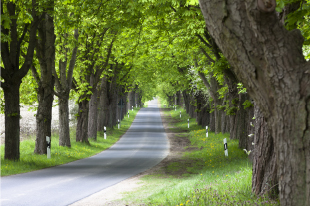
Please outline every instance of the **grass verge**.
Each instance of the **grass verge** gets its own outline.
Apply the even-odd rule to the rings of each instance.
[[[179,108],[175,111],[172,107],[170,111],[164,112],[173,118],[174,131],[181,132],[175,137],[180,137],[187,135],[191,143],[190,147],[196,147],[197,149],[191,150],[184,152],[180,160],[172,162],[160,170],[148,175],[142,177],[143,184],[140,188],[133,192],[127,193],[127,196],[122,200],[129,205],[163,205],[167,206],[171,205],[175,206],[192,205],[280,205],[278,200],[272,200],[265,197],[257,197],[251,193],[252,169],[252,164],[243,150],[238,148],[238,140],[229,140],[229,134],[215,134],[210,131],[207,139],[206,135],[206,131],[196,124],[195,119],[191,119],[188,116],[183,109]],[[227,137],[229,157],[225,157],[224,152],[223,139]],[[188,128],[187,119],[190,119],[190,124],[190,128]],[[180,110],[182,115],[180,119]]]
[[[107,138],[105,141],[103,132],[98,132],[97,141],[92,140],[94,139],[89,139],[90,145],[75,141],[76,131],[75,129],[71,129],[70,134],[71,144],[71,148],[59,146],[59,138],[58,134],[52,134],[51,141],[51,158],[48,160],[46,155],[42,155],[34,154],[35,142],[35,136],[21,142],[20,145],[20,160],[16,161],[4,160],[4,145],[1,145],[1,176],[5,176],[28,172],[41,169],[59,165],[77,160],[89,157],[99,153],[107,149],[117,142],[122,135],[126,132],[131,125],[136,115],[140,108],[134,108],[134,111],[129,110],[130,116],[125,115],[125,117],[121,123],[121,127],[118,131],[117,126],[113,129],[111,128],[107,128]]]

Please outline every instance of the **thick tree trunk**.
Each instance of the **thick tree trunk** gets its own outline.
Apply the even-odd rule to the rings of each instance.
[[[95,140],[97,140],[97,125],[98,103],[98,92],[96,86],[93,90],[93,94],[91,96],[89,103],[89,107],[88,130],[88,138],[92,138]],[[94,86],[94,76],[93,74],[91,75],[90,84],[92,86]]]
[[[53,83],[51,84],[45,85],[45,87],[42,86],[42,84],[39,85],[37,94],[38,100],[38,105],[36,117],[36,141],[34,153],[41,154],[46,154],[47,152],[47,147],[46,136],[51,137],[51,130],[52,112],[52,108],[54,96],[53,91]]]
[[[89,143],[88,138],[88,119],[89,105],[89,101],[86,99],[83,100],[78,103],[79,107],[79,110],[77,118],[77,122],[76,137],[76,141],[78,142],[82,142]],[[83,96],[82,97],[79,99],[83,99]]]
[[[59,146],[64,146],[71,147],[70,135],[69,118],[69,112],[68,99],[63,99],[59,98]]]
[[[238,119],[237,126],[237,130],[236,135],[239,140],[239,148],[243,149],[247,149],[248,139],[248,127],[247,127],[250,123],[247,117],[248,117],[247,111],[245,110],[243,105],[244,101],[248,99],[248,95],[246,94],[239,94],[239,98],[238,107],[239,109],[237,113],[237,121]]]
[[[223,0],[200,0],[200,5],[208,30],[227,59],[235,73],[246,88],[248,92],[261,109],[264,117],[268,119],[274,140],[279,186],[279,194],[281,205],[310,205],[310,149],[310,99],[310,62],[306,62],[302,52],[303,38],[298,30],[288,31],[279,22],[276,12],[272,8],[263,8],[264,0],[255,1],[251,0],[243,1],[233,0],[229,1]]]
[[[136,103],[135,100],[135,91],[131,91],[130,93],[129,91],[129,109],[132,109],[133,106],[134,108]]]
[[[227,124],[227,120],[226,122],[227,117],[226,113],[224,111],[220,111],[221,117],[221,132],[223,135],[226,131],[226,127],[229,126]]]
[[[229,131],[230,135],[230,139],[237,139],[236,132],[235,133],[237,125],[236,123],[237,121],[237,115],[230,115],[229,120],[230,118],[230,127]]]
[[[192,95],[194,94],[189,94],[189,101],[190,99],[189,106],[189,113],[188,113],[191,119],[192,118],[196,118],[196,100],[194,96]]]
[[[205,128],[205,126],[209,126],[210,124],[210,109],[209,104],[207,104],[203,106],[201,110],[202,113],[201,114],[202,118],[201,123],[202,127]]]
[[[97,129],[98,131],[102,131],[104,130],[104,126],[107,126],[107,118],[106,111],[108,110],[107,105],[108,105],[107,101],[108,101],[106,94],[107,95],[106,81],[106,77],[103,77],[101,81],[101,84],[99,92],[98,90],[99,101],[98,106]]]
[[[274,139],[271,134],[270,130],[268,128],[266,119],[263,116],[257,105],[255,105],[255,122],[254,145],[254,149],[252,150],[253,158],[252,188],[252,190],[256,195],[260,195],[264,194],[268,191],[269,196],[277,197],[279,190],[278,192],[277,164],[275,150]],[[254,124],[254,120],[252,123]]]
[[[186,113],[188,114],[189,112],[189,93],[188,95],[187,90],[183,90],[185,91],[182,91],[184,101]]]
[[[175,95],[175,105],[181,106],[181,92],[179,91],[177,91]]]
[[[210,113],[210,122],[209,129],[211,132],[215,132],[215,115],[214,111]]]
[[[10,84],[10,87],[6,87],[3,89],[4,93],[5,103],[5,159],[14,160],[19,160],[20,156],[20,149],[19,151],[20,143],[20,107],[19,92],[20,82],[15,82],[15,84]]]
[[[49,14],[45,12],[45,19],[41,23],[38,29],[39,37],[37,47],[37,55],[39,60],[41,73],[41,77],[38,86],[38,106],[36,118],[36,141],[34,153],[41,154],[47,154],[47,149],[46,136],[51,137],[51,128],[52,112],[52,108],[54,96],[54,79],[52,73],[53,67],[55,67],[55,39],[53,17]],[[49,2],[50,6],[49,11],[52,12],[54,7],[53,6],[53,1]]]

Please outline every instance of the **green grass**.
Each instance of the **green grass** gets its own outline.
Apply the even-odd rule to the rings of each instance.
[[[197,126],[195,119],[190,119],[190,129],[187,128],[187,119],[189,118],[185,111],[179,108],[177,111],[171,110],[166,113],[175,119],[180,121],[173,124],[178,131],[188,131],[180,135],[188,135],[192,145],[199,149],[184,153],[180,162],[173,162],[163,169],[166,172],[160,172],[142,177],[143,185],[137,190],[128,194],[124,201],[130,205],[136,205],[140,204],[151,205],[163,205],[167,206],[171,205],[175,206],[188,205],[279,205],[279,201],[269,199],[265,197],[257,197],[251,193],[252,169],[252,164],[243,150],[238,148],[238,140],[229,140],[229,134],[215,134],[210,131],[207,139],[205,131],[201,126]],[[223,139],[227,137],[229,157],[225,157],[224,152]],[[181,110],[182,118],[178,117]]]
[[[117,126],[112,129],[107,127],[107,138],[105,141],[103,132],[101,133],[98,132],[97,141],[92,140],[94,139],[89,139],[90,145],[75,141],[76,131],[72,128],[70,132],[71,144],[71,148],[59,146],[59,138],[58,134],[53,134],[51,138],[52,139],[51,152],[51,159],[47,159],[47,155],[42,155],[34,154],[35,142],[35,136],[31,137],[27,140],[22,141],[20,144],[20,161],[16,161],[4,160],[4,145],[1,145],[1,176],[5,176],[22,173],[28,172],[41,169],[63,164],[92,156],[110,147],[118,141],[121,136],[125,133],[130,126],[140,108],[134,108],[133,112],[130,110],[130,116],[129,119],[127,114],[121,123],[121,127],[118,131]]]

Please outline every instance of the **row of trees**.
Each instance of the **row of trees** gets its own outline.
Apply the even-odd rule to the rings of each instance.
[[[258,196],[265,193],[276,194],[279,190],[281,203],[285,205],[304,205],[309,203],[309,153],[306,149],[309,145],[309,76],[307,72],[309,65],[305,60],[301,49],[307,50],[308,40],[303,42],[299,33],[295,30],[288,32],[284,27],[291,30],[299,27],[306,39],[309,35],[307,1],[280,0],[274,12],[274,0],[265,8],[261,1],[213,1],[201,1],[199,5],[196,0],[142,1],[121,1],[81,0],[61,1],[54,0],[10,1],[1,1],[2,32],[1,45],[1,87],[3,91],[5,119],[5,159],[19,160],[19,130],[20,104],[38,104],[36,117],[37,127],[35,153],[46,154],[45,136],[49,136],[51,132],[51,109],[56,95],[59,106],[59,145],[70,147],[68,99],[75,99],[78,105],[76,141],[88,143],[88,138],[97,139],[97,132],[102,130],[105,125],[113,127],[119,117],[124,115],[131,106],[139,105],[158,94],[170,104],[182,105],[182,98],[186,111],[202,126],[209,125],[212,132],[230,133],[230,139],[239,139],[239,148],[253,151],[250,156],[253,162],[253,190]],[[128,103],[122,115],[118,113],[117,103],[121,100]],[[283,162],[284,157],[290,161]]]

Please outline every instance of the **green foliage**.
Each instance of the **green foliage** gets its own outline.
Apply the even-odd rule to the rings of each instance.
[[[309,24],[310,8],[310,1],[308,0],[304,1],[296,0],[277,0],[277,5],[276,10],[279,12],[283,11],[282,10],[286,5],[296,3],[300,5],[298,9],[296,11],[292,12],[286,16],[285,22],[285,26],[288,30],[292,30],[297,28],[300,29],[305,39],[304,45],[309,45],[310,43],[310,28]]]
[[[244,109],[251,107],[255,106],[250,102],[252,101],[247,100],[242,104],[244,107]]]
[[[238,94],[242,93],[246,93],[246,88],[242,86],[244,85],[242,83],[238,83],[237,85],[238,91],[239,89]]]

